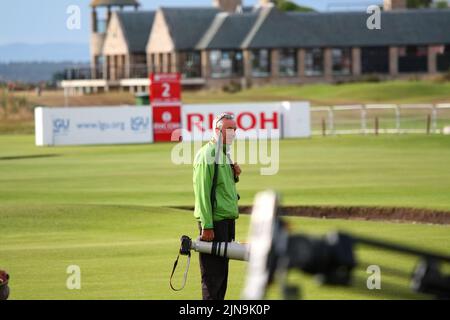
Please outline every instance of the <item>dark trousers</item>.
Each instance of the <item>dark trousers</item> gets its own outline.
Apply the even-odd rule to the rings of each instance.
[[[204,254],[200,253],[199,256],[201,274],[202,292],[203,300],[224,300],[227,288],[228,274],[229,259],[208,254]],[[235,240],[235,220],[224,220],[215,222],[214,223],[214,242],[230,242]],[[199,224],[200,234],[202,230],[200,222]]]

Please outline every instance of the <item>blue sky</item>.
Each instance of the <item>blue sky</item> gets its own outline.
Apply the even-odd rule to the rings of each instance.
[[[90,9],[89,5],[92,0],[16,0],[12,1],[3,1],[0,5],[0,45],[12,43],[24,43],[37,44],[55,42],[88,43],[89,39],[90,19]],[[356,4],[360,3],[364,6],[382,3],[382,0],[298,0],[294,1],[299,4],[310,6],[318,10],[324,11],[330,8],[342,8],[339,4],[351,3]],[[143,8],[148,9],[154,9],[161,5],[168,6],[210,6],[213,0],[197,0],[193,1],[173,0],[139,0]],[[69,5],[78,5],[81,10],[81,28],[78,30],[68,30],[66,26],[66,21],[68,17],[66,11]],[[244,0],[244,5],[254,5],[258,0]]]

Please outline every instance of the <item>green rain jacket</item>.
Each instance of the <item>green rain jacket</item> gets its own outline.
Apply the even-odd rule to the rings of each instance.
[[[234,177],[234,173],[230,165],[226,160],[226,156],[225,152],[221,153],[222,158],[218,165],[218,172],[216,188],[216,207],[212,210],[211,199],[211,194],[214,172],[215,146],[214,142],[210,141],[202,147],[196,155],[193,167],[193,182],[195,198],[195,206],[194,217],[201,222],[202,229],[213,229],[213,222],[228,219],[236,219],[239,217],[238,204],[238,195],[236,189],[236,183]]]

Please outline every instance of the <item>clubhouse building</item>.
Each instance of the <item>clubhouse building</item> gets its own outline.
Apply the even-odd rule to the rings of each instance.
[[[141,11],[137,0],[92,0],[91,66],[89,70],[72,70],[66,73],[66,80],[62,81],[62,87],[70,93],[96,92],[100,90],[125,89],[133,92],[146,91],[149,83],[148,76],[150,72],[181,72],[183,86],[187,88],[220,88],[232,84],[246,87],[270,84],[299,84],[323,82],[329,83],[355,81],[369,77],[384,79],[396,79],[427,76],[450,71],[450,9],[430,9],[406,10],[406,0],[385,0],[384,9],[381,13],[380,29],[370,29],[366,23],[371,14],[364,12],[333,12],[317,13],[283,12],[274,7],[270,1],[261,0],[257,6],[251,8],[241,6],[241,0],[214,0],[212,7],[162,7],[155,11]]]

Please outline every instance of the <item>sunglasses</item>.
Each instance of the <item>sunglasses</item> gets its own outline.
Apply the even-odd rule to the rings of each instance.
[[[218,122],[224,119],[230,120],[234,120],[234,118],[235,118],[233,114],[231,114],[225,113],[224,115],[223,113],[217,121]]]
[[[225,114],[221,114],[221,115],[216,122],[216,128],[218,128],[217,125],[220,121],[224,119],[229,120],[234,120],[235,118],[233,114],[223,113]]]

